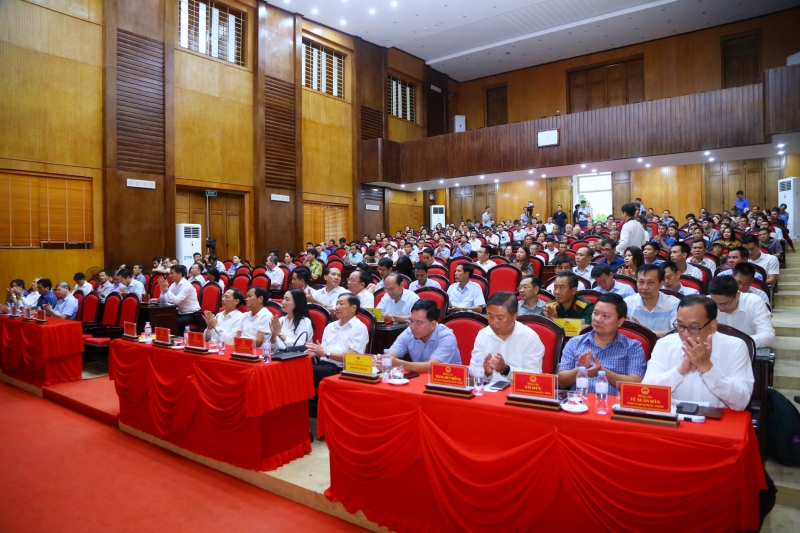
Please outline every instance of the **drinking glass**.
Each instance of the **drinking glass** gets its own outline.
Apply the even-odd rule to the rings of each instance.
[[[580,409],[583,404],[583,398],[581,393],[577,391],[568,391],[568,407],[572,409]]]
[[[404,378],[404,367],[401,363],[399,366],[392,368],[391,373],[391,378],[399,380]]]
[[[473,393],[477,396],[482,396],[485,377],[485,373],[482,365],[473,367],[472,373],[473,379],[473,386],[474,384]]]

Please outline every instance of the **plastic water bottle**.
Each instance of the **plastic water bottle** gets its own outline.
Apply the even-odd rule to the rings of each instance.
[[[608,382],[605,371],[599,370],[597,378],[595,382],[595,412],[599,415],[606,415],[608,411]]]
[[[384,349],[381,359],[382,382],[386,383],[391,380],[392,359],[389,353],[389,349]]]
[[[580,366],[578,370],[576,381],[576,390],[581,393],[583,400],[584,405],[588,404],[587,403],[588,397],[589,379],[586,371],[586,367]]]
[[[152,343],[151,334],[152,334],[152,330],[149,322],[146,322],[144,329],[144,342],[148,345]]]
[[[188,346],[188,341],[190,329],[191,328],[187,325],[185,328],[183,337],[184,341],[184,346]]]
[[[477,396],[483,396],[483,388],[485,377],[485,373],[483,361],[483,356],[475,356],[472,360],[470,371],[473,378],[473,393]]]

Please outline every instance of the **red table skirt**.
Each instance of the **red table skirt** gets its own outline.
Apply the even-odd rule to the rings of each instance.
[[[48,324],[42,324],[4,317],[0,317],[0,365],[5,374],[38,387],[82,379],[82,363],[83,341],[81,323],[49,317]]]
[[[758,527],[758,490],[766,487],[758,447],[748,412],[725,411],[722,420],[701,424],[683,423],[676,429],[618,421],[594,413],[593,404],[587,414],[554,413],[504,405],[506,391],[465,400],[423,394],[425,379],[415,379],[400,389],[387,384],[370,386],[329,377],[320,385],[319,430],[325,436],[330,453],[331,486],[325,493],[329,500],[342,502],[350,513],[362,510],[370,520],[393,531],[570,531],[695,531],[700,532],[754,530]]]
[[[272,470],[311,451],[307,400],[314,396],[311,362],[307,357],[284,363],[252,364],[230,361],[226,358],[214,355],[201,356],[119,340],[111,342],[109,361],[110,379],[114,380],[120,403],[120,422],[195,453],[243,468],[261,471]]]

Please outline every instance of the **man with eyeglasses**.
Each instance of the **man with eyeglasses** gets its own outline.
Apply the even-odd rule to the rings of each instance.
[[[435,301],[430,299],[418,299],[412,306],[409,319],[405,322],[410,326],[400,334],[389,350],[393,366],[403,365],[406,370],[415,372],[428,373],[432,363],[461,364],[461,358],[455,336],[451,329],[439,323],[440,311]],[[379,367],[381,355],[375,355],[375,365]],[[410,358],[410,362],[402,360],[406,355]]]
[[[518,286],[518,290],[520,298],[518,312],[519,316],[528,316],[526,315],[542,316],[544,311],[545,302],[538,297],[541,282],[538,277],[531,275],[523,276]]]
[[[477,260],[476,264],[482,268],[484,272],[488,273],[490,269],[497,265],[496,263],[490,259],[492,250],[492,247],[489,245],[482,245],[477,248]]]
[[[758,274],[755,270],[752,264],[748,262],[736,264],[730,272],[732,272],[732,277],[736,280],[740,292],[748,294],[753,294],[761,298],[764,303],[769,306],[769,296],[759,288],[753,287],[754,277]]]
[[[627,296],[624,300],[628,308],[628,315],[631,320],[653,331],[658,337],[662,337],[672,329],[672,325],[677,317],[677,307],[680,301],[678,298],[660,292],[664,282],[664,271],[655,265],[643,265],[636,271],[637,293]]]
[[[602,241],[600,251],[604,257],[598,261],[598,264],[608,264],[612,272],[624,264],[624,259],[616,254],[616,243],[611,239],[606,239]]]
[[[677,334],[666,335],[656,343],[642,383],[672,387],[673,400],[689,402],[708,402],[711,407],[727,407],[737,411],[743,411],[750,401],[754,383],[751,363],[747,347],[741,339],[717,332],[718,307],[715,301],[702,295],[686,296],[679,304],[675,326]]]
[[[719,323],[733,327],[750,336],[754,340],[756,347],[771,347],[775,341],[775,332],[772,322],[772,316],[765,304],[758,295],[739,292],[739,284],[733,276],[719,276],[712,279],[709,285],[709,295],[717,304],[719,311],[717,318]]]
[[[398,322],[402,322],[409,319],[412,306],[420,298],[417,294],[409,290],[404,289],[402,281],[397,273],[390,273],[384,279],[384,289],[386,293],[377,306],[382,312],[382,317]]]

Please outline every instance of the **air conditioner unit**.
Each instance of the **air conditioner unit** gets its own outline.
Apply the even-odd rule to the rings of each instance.
[[[430,208],[430,227],[435,228],[437,224],[441,224],[444,227],[446,223],[445,218],[445,205],[432,205]]]
[[[800,238],[800,177],[790,177],[778,180],[778,204],[786,204],[786,210],[789,214],[789,220],[787,226],[790,238],[794,241]]]
[[[201,225],[197,224],[176,224],[176,258],[180,264],[184,265],[188,269],[193,263],[193,253],[203,253],[203,245],[201,233]]]

